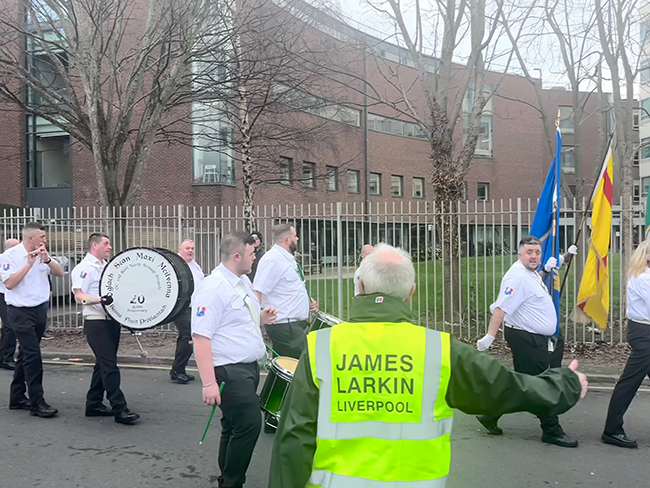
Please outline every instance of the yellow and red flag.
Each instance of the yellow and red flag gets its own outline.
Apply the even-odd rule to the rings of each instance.
[[[612,143],[610,143],[597,186],[591,201],[592,210],[591,231],[589,250],[577,298],[577,306],[594,322],[602,329],[606,328],[609,309],[609,278],[608,253],[610,245],[613,196],[613,150]]]

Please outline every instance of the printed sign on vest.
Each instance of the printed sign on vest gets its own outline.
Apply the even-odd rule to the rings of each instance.
[[[331,422],[348,422],[375,421],[396,423],[405,422],[420,422],[425,354],[425,329],[405,335],[400,327],[372,327],[372,324],[346,324],[347,331],[352,327],[359,327],[367,329],[354,334],[340,333],[333,329],[330,341],[330,347],[332,374],[332,399]]]

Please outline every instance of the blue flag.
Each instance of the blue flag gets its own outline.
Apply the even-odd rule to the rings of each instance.
[[[549,258],[554,256],[559,264],[559,248],[560,192],[561,156],[562,140],[559,126],[556,132],[556,153],[546,178],[539,200],[530,233],[529,234],[541,240],[542,254],[541,269]],[[559,319],[560,287],[559,270],[554,268],[545,281],[553,300],[557,316],[555,337],[559,336]]]

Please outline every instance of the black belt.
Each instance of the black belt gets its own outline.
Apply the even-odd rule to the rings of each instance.
[[[306,320],[291,320],[284,322],[275,323],[269,324],[264,324],[268,326],[271,325],[280,325],[299,324],[307,324],[309,323],[308,320],[304,319]]]

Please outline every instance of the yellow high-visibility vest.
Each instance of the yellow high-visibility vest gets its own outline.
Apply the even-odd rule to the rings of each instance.
[[[317,445],[308,488],[383,488],[387,482],[399,483],[399,487],[440,488],[445,486],[451,459],[450,436],[454,411],[445,403],[451,370],[449,334],[406,323],[343,323],[311,333],[307,337],[312,377],[319,390],[319,406],[317,430]]]

